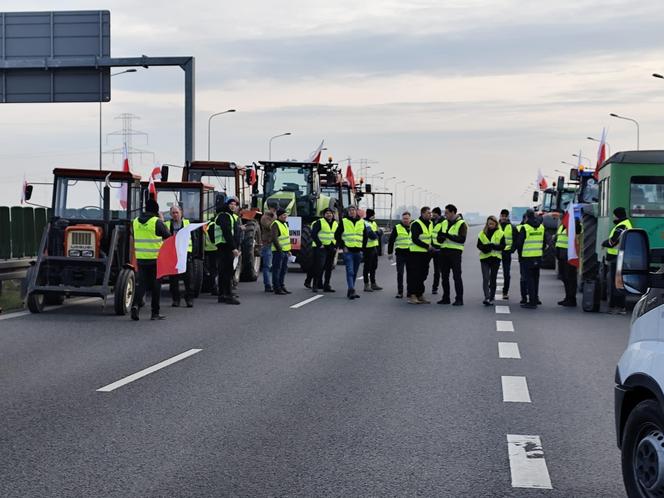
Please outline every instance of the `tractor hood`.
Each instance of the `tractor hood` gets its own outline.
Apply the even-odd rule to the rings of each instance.
[[[277,209],[283,209],[287,211],[291,215],[298,215],[295,212],[295,205],[296,197],[294,192],[289,192],[279,191],[270,196],[265,200],[264,207],[264,211],[268,211],[268,206],[276,205]]]

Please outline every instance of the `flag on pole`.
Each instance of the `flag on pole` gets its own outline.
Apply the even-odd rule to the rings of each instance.
[[[250,179],[249,183],[252,187],[253,186],[257,183],[257,172],[255,167],[250,167]]]
[[[324,139],[320,144],[317,149],[312,152],[309,156],[307,162],[316,163],[320,163],[323,147],[324,149]]]
[[[570,202],[566,211],[563,217],[562,222],[566,229],[568,237],[567,259],[567,263],[577,268],[579,267],[578,250],[576,236],[576,229],[575,206],[573,202]]]
[[[546,179],[543,175],[541,169],[538,169],[537,185],[540,190],[544,190],[548,188],[548,183]]]
[[[348,182],[350,186],[351,190],[355,190],[355,181],[354,176],[350,162],[347,167],[346,174],[346,179]]]
[[[202,227],[207,223],[192,223],[182,228],[174,235],[164,240],[158,254],[157,261],[157,278],[185,273],[187,265],[187,253],[192,231]]]
[[[157,200],[157,192],[155,184],[155,180],[157,181],[161,181],[161,167],[156,165],[153,169],[150,175],[149,181],[148,190],[150,194],[155,201]]]
[[[120,205],[123,209],[127,209],[128,204],[127,200],[128,196],[127,183],[123,182],[120,189],[118,191],[118,197]],[[123,145],[123,166],[122,171],[129,173],[131,172],[129,164],[128,150],[126,142]]]
[[[607,154],[606,135],[607,135],[606,128],[603,128],[599,146],[597,156],[597,161],[595,169],[594,176],[593,174],[595,180],[599,180],[599,171],[606,159]]]
[[[20,201],[21,205],[23,205],[26,201],[26,191],[28,184],[25,177],[25,173],[23,176],[23,178],[22,189]]]

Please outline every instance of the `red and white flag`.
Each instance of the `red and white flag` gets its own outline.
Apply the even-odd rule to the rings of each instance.
[[[355,190],[355,181],[354,176],[350,162],[347,167],[346,174],[346,179],[348,182],[350,186],[351,190]]]
[[[570,202],[566,211],[563,217],[562,222],[566,229],[568,237],[567,259],[567,263],[577,268],[579,267],[578,248],[576,238],[576,225],[574,203]]]
[[[161,167],[156,165],[153,169],[150,175],[149,180],[148,190],[150,194],[155,201],[157,200],[157,192],[155,184],[155,181],[161,181]]]
[[[595,169],[594,176],[593,174],[595,180],[599,180],[599,171],[601,168],[607,157],[607,153],[606,134],[607,136],[606,128],[603,128],[599,146],[597,156],[597,161]]]
[[[128,201],[127,203],[128,192],[127,187],[128,183],[123,182],[120,189],[118,191],[118,197],[120,205],[123,209],[127,209]],[[131,172],[129,164],[128,150],[126,142],[123,146],[123,164],[122,171],[129,173]]]
[[[157,261],[157,278],[185,273],[187,265],[187,253],[192,231],[200,228],[206,225],[206,223],[192,223],[182,228],[174,235],[164,240],[158,254]]]
[[[307,160],[307,162],[314,163],[320,163],[323,147],[324,149],[324,139],[320,144],[317,149],[312,152],[309,156]]]
[[[543,175],[541,169],[538,169],[537,185],[540,190],[544,190],[548,188],[548,183],[546,179]]]

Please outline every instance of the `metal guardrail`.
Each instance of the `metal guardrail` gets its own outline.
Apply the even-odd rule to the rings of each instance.
[[[31,258],[24,258],[20,259],[0,261],[0,281],[18,279],[23,279],[30,264],[35,259]]]

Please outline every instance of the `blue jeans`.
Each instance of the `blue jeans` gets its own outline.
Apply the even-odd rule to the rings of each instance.
[[[288,253],[284,252],[272,252],[272,276],[273,286],[275,290],[284,288],[284,284],[285,276],[287,272],[288,268]]]
[[[353,252],[344,252],[343,255],[344,263],[346,268],[346,272],[347,286],[349,290],[355,288],[355,283],[359,269],[362,257],[362,252],[351,253]]]
[[[271,286],[272,255],[271,244],[267,244],[261,247],[262,272],[263,274],[263,280],[265,287]]]

